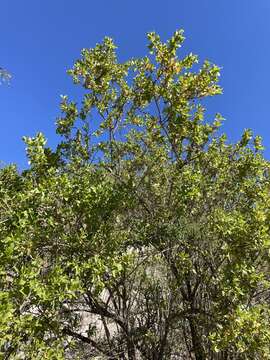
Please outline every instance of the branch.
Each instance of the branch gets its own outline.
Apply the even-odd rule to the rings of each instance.
[[[77,333],[68,328],[64,328],[63,330],[63,334],[66,335],[68,335],[81,341],[84,343],[88,344],[92,346],[97,350],[104,354],[107,354],[105,350],[100,346],[99,346],[97,342],[92,339],[89,338],[79,333]]]

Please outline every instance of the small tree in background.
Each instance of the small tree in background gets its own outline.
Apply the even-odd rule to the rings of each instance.
[[[4,82],[5,82],[9,83],[11,78],[11,76],[8,72],[8,71],[0,67],[0,84]]]
[[[57,132],[63,138],[55,152],[46,147],[46,140],[42,134],[25,139],[30,167],[20,175],[13,165],[0,171],[0,275],[1,299],[0,312],[1,352],[4,359],[175,359],[270,359],[269,296],[269,254],[270,244],[269,163],[261,156],[261,141],[247,129],[237,144],[230,144],[219,130],[223,119],[218,114],[212,122],[204,119],[203,98],[222,93],[218,84],[219,68],[207,61],[200,67],[191,68],[199,61],[193,53],[181,59],[176,54],[184,39],[182,31],[178,31],[164,44],[155,33],[148,34],[150,55],[144,58],[118,63],[113,41],[107,38],[93,49],[82,51],[82,56],[69,72],[75,83],[83,87],[85,92],[80,106],[63,96],[61,105],[62,115],[57,121]]]

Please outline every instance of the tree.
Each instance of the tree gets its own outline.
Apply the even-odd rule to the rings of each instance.
[[[0,84],[4,82],[10,83],[9,82],[11,78],[11,76],[8,71],[0,67]]]
[[[85,92],[80,106],[63,95],[61,105],[62,115],[57,121],[57,132],[62,138],[55,152],[48,148],[41,132],[34,138],[25,138],[30,167],[20,174],[14,165],[3,168],[0,173],[1,194],[0,213],[0,280],[1,292],[0,343],[3,359],[197,359],[270,359],[269,298],[269,255],[270,243],[269,162],[263,158],[261,140],[247,129],[236,144],[230,144],[219,130],[223,119],[218,113],[212,122],[204,120],[203,98],[222,93],[218,84],[219,68],[207,61],[199,68],[196,55],[191,54],[179,59],[177,51],[184,41],[182,30],[177,32],[164,44],[156,33],[148,34],[150,56],[121,63],[117,61],[114,43],[109,37],[92,49],[84,49],[80,58],[69,72],[75,84],[82,86]]]

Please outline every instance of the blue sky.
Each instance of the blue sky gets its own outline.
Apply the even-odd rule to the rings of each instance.
[[[185,30],[186,41],[182,50],[183,54],[191,52],[198,54],[201,60],[208,59],[222,67],[221,85],[224,89],[224,94],[207,102],[210,113],[219,112],[226,118],[224,129],[228,134],[231,141],[235,141],[245,128],[252,128],[255,133],[263,136],[266,149],[266,157],[270,157],[270,124],[270,0],[139,0],[133,1],[125,0],[24,0],[1,0],[0,12],[1,16],[0,25],[1,40],[0,45],[0,66],[7,68],[12,73],[13,78],[10,86],[0,85],[0,159],[5,163],[16,162],[21,169],[27,165],[22,138],[25,135],[33,136],[37,131],[42,131],[48,139],[51,146],[55,146],[58,140],[55,134],[55,120],[59,112],[60,94],[76,95],[76,89],[66,72],[78,57],[82,48],[92,47],[106,35],[113,37],[118,47],[119,58],[123,60],[146,54],[146,32],[155,30],[165,41],[178,27]]]

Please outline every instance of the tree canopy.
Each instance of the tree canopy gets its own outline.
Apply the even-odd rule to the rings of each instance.
[[[8,82],[9,84],[9,82],[11,78],[11,77],[10,73],[6,70],[4,68],[0,67],[0,84],[4,82]]]
[[[0,350],[3,359],[201,359],[270,359],[269,255],[270,233],[269,163],[262,155],[261,138],[246,130],[238,142],[230,143],[221,129],[223,118],[218,114],[212,119],[206,119],[203,99],[222,93],[218,83],[220,68],[206,60],[201,66],[193,53],[180,58],[178,52],[184,40],[183,31],[177,31],[165,44],[156,33],[148,33],[149,56],[120,63],[112,39],[106,38],[93,49],[83,49],[80,57],[69,72],[75,84],[82,87],[84,93],[80,105],[63,95],[61,103],[62,116],[57,119],[56,132],[62,137],[56,150],[47,147],[44,135],[39,133],[33,138],[25,137],[30,168],[20,172],[12,165],[0,169]]]

